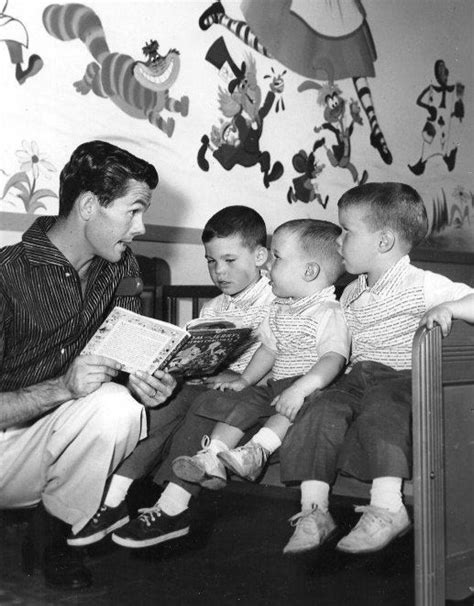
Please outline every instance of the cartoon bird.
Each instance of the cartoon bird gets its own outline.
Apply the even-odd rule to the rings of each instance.
[[[92,9],[81,4],[54,4],[46,7],[43,13],[43,23],[48,33],[59,40],[68,41],[78,38],[83,41],[96,61],[89,64],[82,79],[73,84],[79,93],[85,95],[91,91],[100,97],[109,98],[123,111],[134,118],[146,119],[171,138],[175,127],[174,117],[163,118],[161,114],[165,110],[187,116],[189,109],[189,98],[183,95],[180,100],[170,97],[169,90],[176,81],[180,71],[180,55],[176,49],[170,49],[166,55],[158,54],[158,42],[152,41],[142,49],[148,61],[137,61],[125,54],[110,52],[100,19]]]

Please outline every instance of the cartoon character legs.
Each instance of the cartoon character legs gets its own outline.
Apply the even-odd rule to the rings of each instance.
[[[268,188],[271,182],[278,180],[282,176],[284,171],[283,166],[279,161],[275,162],[271,170],[270,169],[270,153],[265,151],[261,153],[258,159],[258,163],[260,164],[261,170],[264,174],[263,182],[265,187]]]
[[[28,65],[24,71],[21,66],[23,59],[23,54],[22,45],[18,42],[11,40],[5,40],[9,52],[12,63],[16,65],[15,76],[20,85],[24,83],[28,78],[37,74],[43,66],[43,61],[39,55],[34,54],[29,57]]]
[[[370,141],[371,145],[378,151],[383,161],[387,164],[391,164],[393,160],[392,155],[379,125],[375,111],[371,92],[368,83],[367,78],[363,77],[353,78],[353,82],[360,102],[366,113],[371,128]]]
[[[209,138],[207,135],[203,135],[201,139],[201,146],[198,152],[197,159],[198,165],[203,171],[207,172],[209,169],[209,163],[205,156],[206,153],[209,146]]]

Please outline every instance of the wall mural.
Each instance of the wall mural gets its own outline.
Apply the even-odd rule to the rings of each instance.
[[[5,13],[9,0],[5,0],[4,6],[0,13],[0,40],[5,42],[12,64],[15,65],[15,76],[17,81],[20,85],[24,84],[27,79],[37,74],[43,66],[43,61],[39,55],[35,54],[30,55],[28,65],[23,69],[22,64],[24,60],[23,55],[23,48],[28,48],[28,33],[24,24],[18,19]]]
[[[161,114],[165,110],[187,116],[189,108],[189,98],[183,95],[180,100],[170,97],[169,90],[177,79],[180,71],[180,57],[177,49],[171,49],[163,56],[158,53],[158,42],[153,40],[142,48],[148,61],[138,61],[125,54],[110,52],[100,19],[92,9],[80,4],[53,5],[46,6],[43,15],[43,24],[50,35],[64,41],[80,38],[96,61],[89,63],[81,80],[73,83],[77,92],[85,96],[91,91],[99,97],[110,98],[122,111],[135,118],[146,119],[169,137],[173,135],[175,124],[174,117],[163,118]]]
[[[268,188],[271,182],[278,180],[284,173],[283,165],[277,160],[272,167],[270,152],[260,150],[260,141],[266,116],[270,113],[276,98],[284,89],[283,75],[274,75],[262,104],[262,89],[258,83],[256,63],[249,53],[239,68],[233,60],[221,36],[212,44],[205,58],[218,69],[220,74],[228,82],[226,91],[220,86],[218,94],[219,108],[224,118],[218,126],[213,125],[210,136],[203,135],[197,158],[199,167],[205,171],[209,171],[209,163],[205,156],[208,148],[212,150],[213,156],[225,170],[229,171],[236,165],[247,167],[259,165],[262,173],[264,186]],[[279,106],[277,101],[277,112]]]
[[[160,167],[160,181],[167,198],[149,223],[198,227],[202,216],[216,211],[223,203],[249,203],[262,213],[271,231],[280,221],[309,216],[337,220],[337,200],[344,190],[366,181],[398,180],[414,185],[424,198],[431,222],[427,245],[443,250],[474,250],[474,186],[470,164],[474,137],[468,94],[473,90],[471,33],[467,24],[474,11],[468,0],[434,0],[416,10],[409,0],[401,0],[397,13],[376,0],[259,0],[223,1],[147,0],[139,6],[123,2],[119,11],[107,0],[88,0],[87,4],[30,3],[26,0],[4,0],[0,20],[0,37],[7,51],[0,55],[3,127],[0,154],[0,211],[26,214],[57,213],[58,169],[81,138],[103,138],[142,154]],[[429,22],[429,34],[420,40],[419,27]],[[28,52],[30,40],[36,53]]]

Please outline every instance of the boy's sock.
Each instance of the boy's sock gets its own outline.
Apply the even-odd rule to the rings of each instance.
[[[187,509],[192,495],[182,487],[177,484],[169,482],[158,500],[156,505],[160,507],[166,515],[174,516],[178,515]]]
[[[380,477],[373,480],[370,492],[370,504],[382,508],[387,509],[394,513],[400,510],[403,505],[402,496],[402,478],[387,476],[385,477]]]
[[[279,437],[274,431],[267,427],[263,427],[254,435],[251,441],[260,445],[271,454],[277,450],[281,445],[281,441]]]
[[[316,480],[309,480],[301,482],[301,503],[303,512],[308,512],[317,507],[324,512],[328,512],[329,500],[329,491],[330,487],[328,483]]]
[[[114,508],[118,506],[125,498],[127,494],[129,488],[133,481],[133,479],[118,475],[119,474],[114,474],[111,479],[111,481],[104,501],[104,505],[108,507]]]

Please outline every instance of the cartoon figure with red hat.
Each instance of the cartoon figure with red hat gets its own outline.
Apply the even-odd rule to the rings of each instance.
[[[211,139],[205,134],[201,140],[202,144],[197,157],[200,168],[205,171],[209,171],[209,163],[205,156],[208,149],[212,150],[213,155],[225,170],[230,170],[236,165],[250,167],[258,164],[263,175],[264,186],[268,188],[271,182],[278,180],[283,174],[283,165],[278,161],[271,166],[270,152],[260,150],[260,142],[265,118],[271,110],[277,95],[283,93],[284,85],[282,75],[274,75],[269,90],[262,104],[262,91],[257,82],[256,64],[251,54],[246,56],[240,67],[233,61],[222,37],[211,45],[205,59],[217,68],[221,76],[227,83],[227,90],[220,87],[218,92],[219,108],[225,119],[220,125],[212,128]]]

